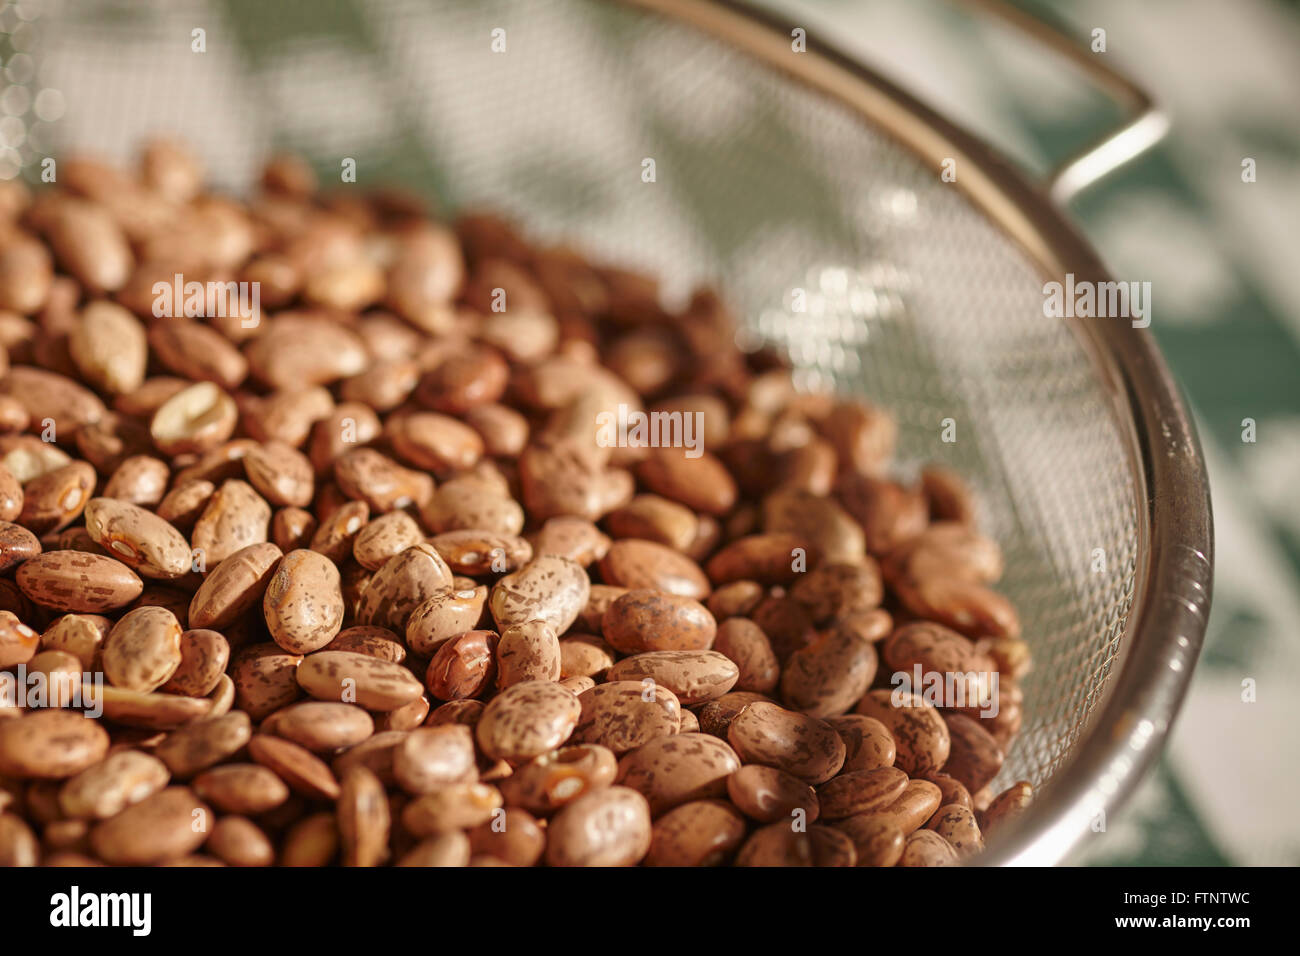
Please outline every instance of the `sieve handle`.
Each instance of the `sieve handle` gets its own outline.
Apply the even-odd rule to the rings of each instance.
[[[1105,55],[1096,54],[1053,26],[1004,0],[960,0],[967,5],[1001,19],[1058,55],[1074,63],[1097,85],[1125,109],[1126,117],[1122,122],[1064,160],[1051,171],[1045,182],[1049,195],[1056,204],[1064,206],[1080,193],[1126,163],[1146,152],[1163,139],[1169,128],[1169,120],[1145,90],[1125,75],[1107,65]]]

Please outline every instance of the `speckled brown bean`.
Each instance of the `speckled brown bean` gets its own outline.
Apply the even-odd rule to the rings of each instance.
[[[806,607],[815,623],[825,624],[854,613],[867,612],[877,608],[884,596],[880,569],[874,559],[864,556],[861,563],[825,563],[798,578],[791,590],[790,595]]]
[[[433,696],[441,700],[451,701],[477,696],[489,687],[495,673],[496,650],[498,638],[494,632],[485,630],[472,630],[464,633],[442,643],[428,665],[425,677],[425,685]]]
[[[860,523],[865,534],[866,549],[872,555],[883,556],[923,532],[928,521],[928,510],[925,499],[918,487],[908,487],[898,482],[857,475],[842,478],[837,490],[844,507]]]
[[[963,784],[971,792],[978,791],[990,783],[998,773],[1005,759],[1005,754],[995,738],[976,721],[962,714],[948,713],[944,718],[950,738],[949,756],[943,767],[945,772]]]
[[[261,643],[240,648],[236,655],[231,670],[236,692],[236,705],[254,719],[259,720],[302,696],[302,691],[296,680],[296,671],[303,659],[301,655],[290,654],[274,643]]]
[[[163,497],[157,506],[156,514],[173,525],[177,530],[186,533],[192,530],[215,490],[215,485],[210,481],[199,479],[191,479],[174,488]]]
[[[68,780],[59,791],[59,807],[69,818],[106,819],[163,788],[168,782],[170,775],[168,769],[157,757],[135,750],[122,750],[111,754],[105,759]]]
[[[976,513],[975,497],[966,481],[953,470],[937,465],[928,465],[921,471],[921,485],[928,504],[932,522],[955,522],[974,525]]]
[[[73,551],[53,551],[34,556],[19,567],[16,573],[16,580],[24,595],[37,604],[57,611],[92,613],[123,607],[139,597],[143,589],[143,582],[131,569],[117,560],[100,555]]]
[[[101,670],[98,664],[103,642],[112,626],[112,622],[107,618],[99,615],[67,614],[54,621],[41,636],[41,646],[45,649],[63,650],[76,656],[85,671]],[[7,620],[4,616],[7,612],[0,612],[0,621]]]
[[[170,610],[161,607],[145,606],[126,613],[112,629],[103,645],[103,665],[105,678],[116,687],[141,692],[150,692],[164,685],[180,665],[182,659],[181,646],[182,627]]]
[[[440,726],[450,724],[459,724],[473,728],[477,723],[486,704],[479,700],[458,700],[443,703],[433,708],[425,721],[426,726]]]
[[[722,697],[735,685],[740,670],[730,659],[714,650],[677,651],[676,650],[646,652],[623,659],[608,670],[607,679],[611,681],[651,681],[670,690],[684,707],[692,706]]]
[[[573,732],[581,713],[581,706],[576,696],[555,684],[541,681],[531,681],[506,688],[489,702],[476,728],[476,738],[482,751],[490,757],[516,763],[523,762],[555,748],[566,741]]]
[[[655,542],[638,539],[624,539],[613,543],[599,565],[602,578],[607,584],[632,589],[648,589],[661,591],[695,600],[703,600],[710,591],[709,579],[694,561],[682,554]]]
[[[268,542],[251,545],[232,554],[213,568],[195,593],[189,607],[188,622],[191,627],[220,630],[231,625],[262,599],[274,573],[275,566],[283,556],[279,546]]]
[[[872,717],[882,722],[889,730],[896,744],[896,765],[909,775],[918,776],[942,768],[949,757],[950,741],[947,726],[939,712],[918,695],[886,690],[875,690],[865,695],[855,709],[856,713]],[[893,695],[897,693],[901,706],[893,706]]]
[[[536,558],[518,571],[501,578],[492,588],[488,604],[499,630],[536,620],[550,624],[558,636],[568,630],[586,604],[590,591],[590,580],[581,566],[567,559],[553,556],[544,556]]]
[[[119,500],[143,507],[152,507],[161,503],[166,490],[170,472],[165,462],[153,457],[141,454],[130,456],[121,461],[103,486],[102,497]]]
[[[398,784],[409,793],[418,795],[428,793],[452,784],[474,782],[478,777],[473,731],[465,725],[448,724],[441,726],[418,728],[407,734],[393,751],[393,774]]]
[[[349,767],[355,764],[363,764],[373,771],[388,785],[395,785],[392,767],[395,749],[405,738],[407,732],[397,731],[380,731],[332,759],[331,766],[336,775],[344,772]]]
[[[734,616],[722,621],[718,626],[713,648],[735,662],[739,669],[739,675],[735,685],[736,690],[765,693],[775,688],[780,676],[780,665],[765,634],[754,622],[744,617]]]
[[[721,627],[725,619],[747,617],[763,599],[763,586],[755,581],[734,581],[723,585],[708,596],[708,608]]]
[[[328,753],[353,746],[369,738],[375,730],[374,718],[362,708],[351,704],[333,701],[303,701],[278,710],[263,722],[260,731],[288,739],[313,752]]]
[[[421,656],[433,656],[446,641],[475,628],[482,616],[489,592],[484,585],[471,589],[448,588],[438,592],[412,611],[406,625],[406,641],[412,652]]]
[[[51,418],[56,424],[59,439],[72,438],[80,427],[99,421],[107,413],[103,403],[93,392],[65,376],[47,370],[24,366],[13,366],[0,382],[0,393],[14,398],[26,408],[34,424]]]
[[[575,516],[591,521],[598,520],[611,510],[629,501],[634,491],[634,481],[630,473],[618,468],[606,467],[606,454],[582,439],[567,435],[543,437],[527,447],[517,460],[522,498],[529,514],[543,520],[561,516]],[[576,406],[561,413],[561,418],[577,414],[576,420],[587,426],[591,419],[582,420],[581,409]]]
[[[729,860],[744,840],[747,830],[744,818],[732,807],[723,801],[708,800],[685,803],[662,816],[653,824],[651,845],[644,861],[645,866],[721,866]]]
[[[733,804],[747,816],[761,823],[792,822],[797,817],[805,823],[815,822],[821,814],[817,794],[811,786],[801,779],[778,769],[751,763],[741,768],[727,779],[727,792]]]
[[[524,624],[507,627],[502,631],[497,647],[497,686],[503,688],[529,680],[558,681],[561,676],[560,644],[553,628],[547,622],[533,621]]]
[[[243,460],[246,473],[253,487],[273,506],[290,506],[303,507],[309,505],[312,500],[314,491],[314,477],[310,461],[296,449],[283,442],[269,441],[250,448]]]
[[[561,662],[561,677],[602,677],[614,663],[615,651],[599,637],[591,634],[571,634],[559,642]]]
[[[33,831],[20,817],[10,813],[0,813],[0,867],[32,867],[37,866],[41,856],[40,842]],[[44,835],[48,845],[51,841],[51,834],[58,823],[47,826]]]
[[[47,650],[34,655],[25,663],[29,682],[35,680],[38,674],[43,681],[48,706],[58,707],[71,706],[79,700],[78,695],[81,691],[83,667],[77,657],[65,651]],[[87,699],[94,690],[87,688]],[[33,630],[33,640],[37,636]]]
[[[823,783],[839,772],[845,758],[845,747],[843,741],[831,726],[824,721],[764,702],[755,702],[746,707],[731,723],[727,732],[727,739],[744,761],[773,766],[806,780],[813,784]]]
[[[212,812],[188,787],[172,786],[157,792],[97,825],[91,832],[91,843],[97,855],[110,864],[140,866],[180,858],[197,849],[205,841],[213,821]]]
[[[438,834],[422,841],[400,858],[396,865],[402,867],[468,867],[472,853],[481,851],[474,851],[466,834],[458,830]]]
[[[371,626],[354,626],[343,630],[326,646],[326,650],[350,651],[364,654],[400,664],[406,659],[407,651],[395,634],[387,629]]]
[[[941,806],[957,805],[973,809],[974,807],[970,791],[958,780],[944,772],[932,772],[925,775],[925,779],[939,787],[941,794]]]
[[[861,814],[837,821],[832,825],[850,838],[855,848],[858,866],[881,867],[893,867],[902,855],[906,840],[904,832],[892,822],[875,814]]]
[[[908,836],[898,865],[902,867],[927,867],[955,865],[959,860],[959,853],[941,835],[929,830],[919,830]]]
[[[27,663],[35,656],[42,641],[40,634],[22,622],[9,610],[0,611],[0,668],[7,668]]]
[[[481,405],[496,402],[504,392],[509,378],[509,366],[495,349],[479,346],[466,346],[428,372],[417,389],[416,398],[423,406],[449,414],[461,414]]]
[[[109,685],[102,688],[99,693],[103,708],[103,714],[109,721],[126,726],[154,730],[169,730],[191,721],[206,718],[211,712],[214,702],[208,699],[187,697],[171,694],[129,690]]]
[[[337,853],[339,843],[335,813],[321,812],[305,817],[295,823],[284,837],[280,855],[280,865],[288,867],[308,867],[328,865]]]
[[[607,642],[617,650],[632,654],[648,651],[681,650],[702,650],[711,647],[716,633],[716,624],[712,616],[703,605],[691,599],[658,591],[641,589],[630,591],[616,599],[605,613],[602,623],[602,632]]]
[[[844,740],[846,747],[846,757],[841,773],[863,770],[869,770],[893,766],[896,758],[896,747],[889,729],[878,720],[857,714],[849,714],[825,718],[828,722]]]
[[[678,503],[656,495],[638,495],[631,502],[607,516],[606,522],[615,538],[636,538],[657,542],[679,551],[687,551],[694,541],[698,532],[699,520],[696,514],[688,508]]]
[[[327,515],[318,507],[320,522],[311,538],[310,549],[324,555],[337,564],[343,563],[354,548],[355,539],[368,521],[370,510],[365,501],[347,501]]]
[[[4,464],[0,462],[0,520],[11,522],[18,518],[22,511],[23,497],[22,486],[17,476]]]
[[[935,832],[949,843],[959,856],[970,856],[984,849],[984,841],[975,817],[974,811],[968,807],[954,804],[941,806],[929,820],[925,828]]]
[[[192,629],[182,633],[180,640],[180,664],[160,690],[165,693],[172,693],[195,697],[205,697],[213,691],[224,674],[230,658],[230,646],[225,637],[217,631],[204,629]]]
[[[604,613],[613,602],[623,594],[627,593],[629,589],[601,584],[591,584],[588,601],[579,615],[576,626],[585,631],[592,633],[599,633]]]
[[[357,448],[345,453],[334,462],[334,479],[347,497],[365,501],[373,513],[380,514],[414,505],[421,506],[428,502],[434,494],[433,481],[427,474],[402,467],[386,456],[370,448]]]
[[[444,533],[454,530],[485,530],[502,534],[517,535],[522,531],[525,521],[524,509],[502,485],[485,479],[479,473],[468,473],[449,480],[437,489],[431,500],[421,508],[420,514],[423,524],[436,533]]]
[[[788,822],[779,822],[759,829],[749,836],[736,857],[735,865],[742,867],[811,867],[817,865],[814,842],[809,832],[793,829]]]
[[[797,558],[804,557],[804,567],[813,566],[818,556],[810,550],[810,544],[804,536],[787,532],[776,532],[753,535],[735,540],[716,553],[708,562],[706,570],[711,580],[719,585],[741,580],[751,580],[768,585],[787,584],[799,577]]]
[[[432,705],[430,694],[423,694],[419,697],[392,711],[380,713],[376,718],[376,729],[382,731],[410,731],[422,726],[429,715]]]
[[[402,511],[396,511],[381,516],[365,525],[356,535],[352,547],[353,556],[367,570],[378,571],[388,560],[423,541],[424,536],[414,518]]]
[[[470,410],[464,414],[464,420],[476,430],[483,440],[485,453],[495,457],[516,457],[527,444],[529,433],[528,420],[514,409],[498,404],[484,404]]]
[[[611,786],[587,793],[567,804],[552,820],[547,832],[546,860],[550,866],[628,866],[636,864],[647,854],[652,838],[650,811],[645,798],[637,791],[621,786]]]
[[[259,734],[248,741],[248,753],[252,759],[270,769],[296,792],[310,799],[337,800],[340,792],[338,781],[328,766],[304,748],[286,740]]]
[[[352,702],[368,710],[385,711],[394,710],[419,697],[423,689],[419,681],[403,666],[361,654],[339,651],[319,651],[304,658],[295,675],[301,687],[318,700]]]
[[[737,494],[736,485],[730,474],[717,458],[707,451],[697,457],[687,458],[685,448],[653,448],[638,469],[638,477],[654,493],[680,503],[694,511],[715,515],[725,514],[734,506]]]
[[[758,701],[776,703],[770,698],[754,692],[734,690],[699,707],[696,713],[701,727],[701,731],[725,740],[730,723],[751,703]]]
[[[205,849],[227,865],[244,867],[259,866],[270,866],[274,861],[274,848],[270,839],[257,824],[243,816],[230,815],[217,820],[205,845]]]
[[[400,633],[404,631],[408,620],[414,611],[428,600],[452,586],[454,574],[432,544],[423,542],[406,549],[388,560],[381,569],[374,574],[362,595],[357,611],[357,623],[387,627]]]
[[[906,835],[922,827],[940,806],[941,795],[938,787],[928,781],[917,779],[910,779],[901,796],[890,805],[869,815],[886,820],[896,826]]]
[[[622,681],[614,680],[584,691],[578,698],[581,708],[581,714],[572,738],[576,742],[600,744],[620,755],[653,739],[678,733],[680,725],[680,705],[673,692],[651,681]]]
[[[391,822],[389,805],[383,785],[377,776],[363,766],[350,767],[342,776],[337,807],[338,828],[344,865],[354,867],[371,867],[380,865],[387,858]]]
[[[242,711],[233,711],[222,716],[182,727],[169,734],[159,743],[154,752],[175,777],[185,779],[239,752],[247,743],[251,736],[251,722],[248,714]]]
[[[268,630],[277,644],[291,653],[305,654],[325,646],[339,633],[345,610],[338,568],[325,557],[312,550],[298,550],[282,556],[266,587],[262,604]]]
[[[225,813],[260,814],[283,804],[289,797],[289,787],[271,770],[258,764],[246,763],[232,763],[213,767],[195,776],[191,784],[196,794]]]
[[[501,781],[501,789],[509,804],[523,807],[533,814],[547,815],[584,793],[612,784],[618,772],[617,758],[609,749],[599,745],[580,744],[566,746],[542,755],[517,767],[513,774]]]
[[[721,798],[725,795],[727,778],[740,768],[741,760],[728,744],[710,735],[696,733],[655,738],[620,759],[618,782],[641,792],[649,801],[653,814],[657,815],[682,803],[698,799]]]
[[[976,653],[973,643],[961,635],[940,625],[925,620],[902,625],[881,644],[881,654],[888,667],[895,673],[911,674],[917,666],[923,674],[937,674],[959,682],[955,690],[962,702],[982,701],[987,696],[990,684],[990,673],[994,668],[992,660]]]
[[[515,866],[534,866],[545,852],[546,832],[530,814],[517,807],[507,807],[490,822],[481,824],[469,831],[470,848],[475,856],[487,856],[504,863]]]
[[[851,629],[835,627],[814,642],[790,655],[783,668],[781,678],[781,696],[790,708],[817,717],[827,717],[842,714],[852,708],[868,689],[877,671],[877,656],[874,645],[862,639]]]
[[[470,529],[445,532],[436,536],[429,541],[455,573],[473,576],[493,573],[498,574],[517,570],[533,558],[533,549],[527,540],[518,536]]]
[[[406,805],[401,814],[402,826],[416,837],[425,837],[450,831],[468,829],[490,821],[503,804],[501,793],[496,787],[477,782],[448,785],[414,798]]]
[[[153,413],[149,426],[154,445],[164,455],[171,456],[212,451],[230,438],[238,423],[238,408],[230,395],[218,386],[208,381],[188,385],[165,400]]]
[[[976,653],[985,656],[993,662],[1002,680],[1021,678],[1031,669],[1032,655],[1028,642],[1018,638],[983,638],[975,642]]]
[[[611,544],[610,538],[589,520],[568,515],[549,518],[531,540],[534,554],[539,555],[549,554],[568,558],[584,567],[589,566],[604,557]]]
[[[1014,819],[1026,810],[1033,801],[1033,787],[1028,781],[1018,781],[994,798],[979,817],[979,822],[984,833],[990,833]]]
[[[1020,636],[1021,623],[1014,607],[1006,597],[980,584],[946,577],[915,579],[895,576],[891,581],[892,590],[911,614],[937,622],[970,638],[1015,638]]]
[[[207,567],[214,567],[232,554],[250,545],[267,541],[272,508],[248,483],[235,479],[225,481],[212,496],[192,532],[192,545],[200,552]]]
[[[191,570],[191,557],[188,542],[172,525],[150,512],[129,503],[108,498],[93,498],[87,504],[85,510],[86,529],[92,539],[109,553],[146,577],[165,579],[178,578]]]
[[[315,516],[302,508],[287,507],[274,512],[271,528],[271,541],[284,552],[310,546],[318,528],[318,522]]]
[[[450,416],[431,412],[416,412],[392,418],[385,429],[396,455],[414,467],[429,471],[441,477],[471,468],[483,454],[483,440],[473,428]]]
[[[823,817],[833,820],[840,819],[857,814],[877,811],[889,806],[902,795],[908,781],[907,775],[892,766],[870,770],[863,770],[840,774],[819,788],[818,797]]]

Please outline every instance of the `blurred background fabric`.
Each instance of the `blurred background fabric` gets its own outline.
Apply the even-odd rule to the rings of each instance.
[[[1205,650],[1161,765],[1120,815],[1086,840],[1071,862],[1107,865],[1295,865],[1300,862],[1300,824],[1293,813],[1300,700],[1294,689],[1300,666],[1300,205],[1300,5],[1280,0],[1031,0],[1017,0],[1021,8],[1052,21],[1086,44],[1097,27],[1106,30],[1107,55],[1165,106],[1174,123],[1168,139],[1152,153],[1085,193],[1071,208],[1076,220],[1118,279],[1152,281],[1154,315],[1151,330],[1194,408],[1209,467],[1217,548],[1213,607]],[[1043,171],[1101,129],[1114,113],[1083,77],[1010,28],[939,0],[765,0],[760,4],[808,30],[810,48],[820,39],[862,57],[941,112],[980,134],[1031,170]],[[1242,182],[1242,162],[1255,159],[1256,182]],[[1255,702],[1243,702],[1243,681],[1254,681]],[[1246,418],[1254,421],[1256,442],[1243,441]]]

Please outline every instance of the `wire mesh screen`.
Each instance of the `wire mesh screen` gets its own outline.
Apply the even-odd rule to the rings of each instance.
[[[969,476],[982,499],[982,527],[1002,543],[1008,568],[1001,587],[1019,607],[1035,664],[1025,683],[1025,723],[998,782],[1049,780],[1081,733],[1114,664],[1135,584],[1136,487],[1094,366],[1061,320],[1043,318],[1042,278],[1006,235],[895,142],[834,102],[687,27],[621,4],[570,0],[478,2],[106,2],[7,6],[3,28],[21,39],[27,66],[7,60],[9,84],[29,90],[19,132],[6,131],[6,160],[33,168],[39,155],[77,149],[124,161],[146,135],[164,132],[186,139],[202,153],[218,186],[245,189],[270,148],[300,150],[336,183],[343,158],[355,159],[359,185],[401,184],[429,192],[446,210],[485,205],[515,218],[536,237],[569,240],[602,258],[664,275],[668,297],[682,296],[699,282],[716,282],[745,320],[747,335],[783,346],[808,386],[830,383],[891,409],[899,419],[902,466],[941,461]]]

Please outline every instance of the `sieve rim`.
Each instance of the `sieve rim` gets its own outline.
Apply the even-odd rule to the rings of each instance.
[[[1125,802],[1155,762],[1185,696],[1203,642],[1210,603],[1213,566],[1212,514],[1205,464],[1193,420],[1150,332],[1123,320],[1066,319],[1091,361],[1124,444],[1137,504],[1137,555],[1133,602],[1124,627],[1117,664],[1068,759],[1023,816],[998,834],[975,862],[981,865],[1050,865],[1060,862],[1079,841]],[[1079,280],[1114,281],[1098,256],[1044,189],[990,144],[899,88],[860,60],[817,38],[804,52],[792,56],[790,37],[797,24],[738,0],[619,0],[694,27],[835,100],[898,143],[939,174],[944,159],[956,159],[962,175],[953,183],[979,211],[1018,245],[1046,281],[1071,273]]]

